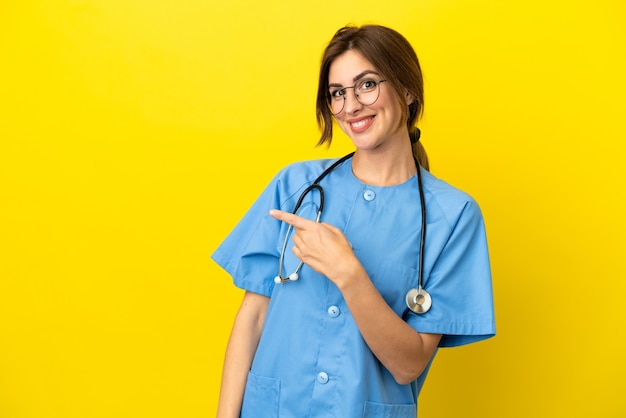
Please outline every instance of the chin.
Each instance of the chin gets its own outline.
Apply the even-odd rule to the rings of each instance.
[[[379,148],[381,144],[377,143],[368,143],[370,142],[365,143],[361,141],[353,141],[354,146],[359,150],[364,151],[371,151],[375,150]]]
[[[361,135],[351,136],[349,137],[357,149],[368,150],[374,149],[380,147],[381,143],[378,138],[377,138],[372,135],[368,135],[366,136],[362,134]]]

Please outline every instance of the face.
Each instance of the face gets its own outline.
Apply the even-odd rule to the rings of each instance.
[[[403,144],[408,140],[408,130],[405,123],[401,123],[402,111],[398,100],[393,89],[389,83],[381,82],[377,88],[381,91],[377,100],[372,104],[364,105],[356,99],[353,88],[346,89],[344,107],[335,117],[339,126],[351,139],[358,150],[379,150]],[[343,88],[361,85],[369,86],[384,79],[374,66],[357,51],[348,50],[334,60],[329,69],[329,87],[331,94]],[[409,102],[407,97],[407,107]]]

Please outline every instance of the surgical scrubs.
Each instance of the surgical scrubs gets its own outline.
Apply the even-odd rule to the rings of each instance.
[[[328,417],[416,417],[417,399],[429,368],[409,385],[399,385],[366,345],[338,288],[329,280],[304,265],[299,280],[275,285],[280,253],[288,225],[268,216],[268,210],[276,208],[291,212],[302,192],[334,160],[317,160],[292,164],[280,171],[211,257],[233,277],[235,285],[243,289],[271,297],[264,328],[247,380],[241,414],[243,418],[279,417],[283,418]],[[406,291],[417,286],[417,276],[421,222],[420,199],[416,175],[400,185],[381,187],[364,184],[354,176],[349,159],[320,181],[326,196],[321,220],[342,229],[375,286],[392,309],[418,332],[443,334],[439,347],[453,347],[482,340],[495,335],[495,328],[490,268],[483,218],[478,205],[470,196],[422,170],[427,214],[427,228],[424,264],[424,288],[432,295],[432,309],[421,316],[408,310],[405,301]],[[298,215],[314,220],[319,204],[319,192],[315,190],[307,195]],[[294,271],[299,261],[291,251],[293,244],[289,238],[284,260],[283,276]]]

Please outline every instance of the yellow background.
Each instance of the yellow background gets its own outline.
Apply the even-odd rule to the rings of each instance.
[[[624,378],[626,374],[624,173],[626,76],[626,7],[622,0],[554,1],[425,0],[421,1],[275,1],[3,0],[0,11],[0,418],[207,417],[215,414],[223,352],[241,293],[208,257],[277,170],[295,160],[339,156],[351,148],[348,139],[338,136],[330,150],[314,148],[318,135],[313,114],[319,55],[335,30],[347,23],[381,23],[395,28],[411,39],[425,71],[426,115],[420,126],[434,173],[477,197],[487,222],[494,277],[498,337],[464,348],[441,350],[420,398],[420,417],[625,417]]]

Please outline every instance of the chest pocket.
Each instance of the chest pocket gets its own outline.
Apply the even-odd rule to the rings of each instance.
[[[417,287],[418,281],[417,269],[407,266],[391,260],[382,260],[371,279],[378,290],[389,306],[401,317],[406,308],[405,297],[408,290]]]
[[[417,404],[386,404],[370,402],[366,402],[364,409],[363,418],[415,418],[417,414]]]

